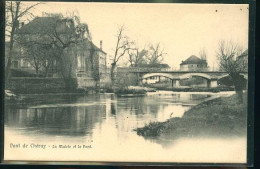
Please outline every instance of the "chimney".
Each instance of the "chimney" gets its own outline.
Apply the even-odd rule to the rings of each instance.
[[[100,48],[102,51],[102,40],[100,40]]]

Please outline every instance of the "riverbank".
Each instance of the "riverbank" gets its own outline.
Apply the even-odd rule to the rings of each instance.
[[[144,87],[140,86],[128,86],[124,88],[120,88],[115,91],[115,94],[119,96],[130,95],[128,94],[135,95],[144,95],[148,92],[155,92],[157,91],[153,88]]]
[[[192,137],[200,135],[229,135],[227,136],[236,135],[242,135],[246,133],[247,113],[247,105],[246,101],[242,104],[238,103],[236,94],[228,97],[222,97],[207,101],[193,107],[189,110],[185,112],[182,118],[172,118],[164,122],[153,122],[141,128],[136,129],[137,134],[146,138],[156,138],[173,139],[182,136],[188,137]],[[244,94],[244,99],[247,99],[246,94]]]
[[[217,87],[213,88],[197,87],[184,87],[186,86],[178,87],[156,87],[150,86],[157,90],[169,91],[180,92],[211,92],[215,93],[225,91],[234,91],[234,88],[232,87]]]

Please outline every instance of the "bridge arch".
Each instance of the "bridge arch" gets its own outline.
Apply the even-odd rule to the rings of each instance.
[[[219,76],[217,79],[219,80],[223,78],[229,77],[231,75],[228,74],[224,74],[226,75]],[[248,80],[248,75],[243,73],[240,74],[242,75],[244,79]]]
[[[223,78],[229,77],[229,75],[227,74],[220,76],[217,78],[219,80]]]
[[[165,77],[171,79],[171,80],[174,79],[173,75],[172,75],[168,73],[149,73],[144,75],[140,78],[142,79],[146,79],[151,77],[158,76]]]
[[[178,77],[181,79],[188,79],[188,78],[196,76],[197,77],[202,77],[208,80],[211,80],[211,76],[203,73],[187,73]]]

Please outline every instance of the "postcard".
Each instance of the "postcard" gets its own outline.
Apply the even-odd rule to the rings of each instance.
[[[5,44],[5,97],[4,120],[4,162],[56,162],[122,163],[185,164],[189,163],[210,164],[247,164],[248,148],[248,82],[249,40],[249,4],[212,4],[170,3],[114,3],[76,2],[6,1]]]

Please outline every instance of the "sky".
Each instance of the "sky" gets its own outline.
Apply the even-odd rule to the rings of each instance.
[[[117,30],[120,25],[124,25],[126,29],[125,34],[141,48],[150,44],[154,44],[159,43],[167,54],[163,62],[168,64],[172,67],[178,69],[181,61],[186,59],[192,55],[199,56],[200,49],[205,49],[207,56],[207,60],[210,67],[217,67],[216,51],[221,40],[228,41],[232,41],[240,45],[246,50],[248,47],[248,24],[249,12],[247,4],[180,4],[158,3],[106,3],[80,2],[46,2],[35,7],[32,12],[37,16],[42,16],[42,12],[53,13],[61,13],[65,15],[72,12],[76,12],[80,17],[81,22],[88,24],[92,37],[93,42],[98,46],[100,41],[103,40],[103,49],[107,54],[112,56],[116,43],[116,36]],[[22,2],[30,6],[33,2]],[[122,59],[121,64],[126,63]]]

